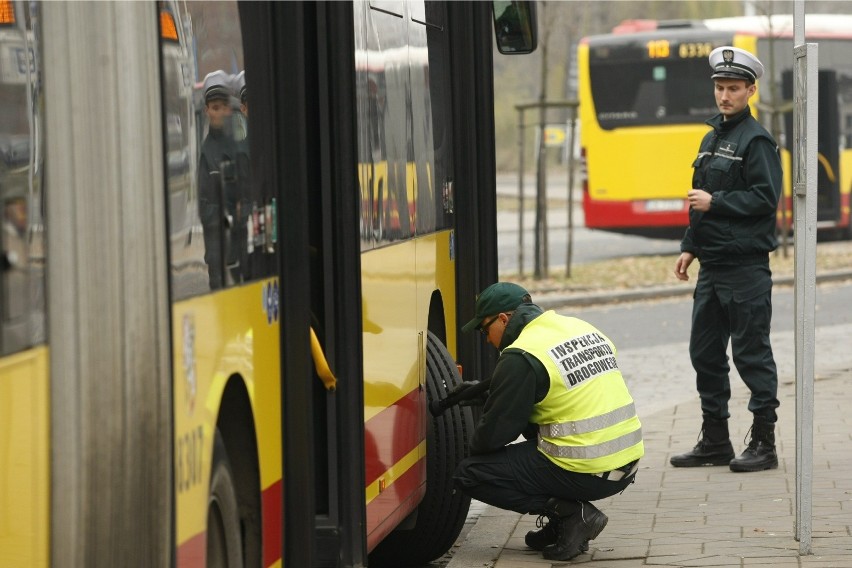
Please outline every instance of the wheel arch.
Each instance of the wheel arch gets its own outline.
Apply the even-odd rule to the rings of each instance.
[[[446,347],[447,345],[447,333],[446,324],[445,307],[442,294],[440,289],[435,289],[432,293],[429,305],[429,310],[428,314],[427,327],[428,331],[435,335]]]
[[[250,397],[243,377],[234,374],[229,380],[223,392],[221,405],[217,421],[217,428],[224,441],[233,474],[239,509],[240,521],[243,534],[245,566],[260,566],[262,561],[262,520],[259,457],[256,427]]]

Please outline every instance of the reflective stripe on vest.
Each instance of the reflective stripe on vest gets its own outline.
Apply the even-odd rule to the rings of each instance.
[[[581,420],[558,423],[545,424],[539,426],[539,431],[542,437],[558,438],[571,435],[582,434],[602,429],[611,426],[635,416],[636,412],[634,403],[629,404],[601,415]]]
[[[623,450],[625,450],[641,442],[642,438],[641,427],[627,434],[600,444],[594,445],[572,446],[563,446],[557,445],[543,439],[539,438],[538,447],[547,454],[554,457],[576,459],[593,459],[611,455]]]

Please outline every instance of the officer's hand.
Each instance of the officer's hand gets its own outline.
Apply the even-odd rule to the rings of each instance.
[[[688,200],[691,208],[696,211],[702,212],[706,212],[710,210],[712,197],[710,193],[701,189],[693,189],[688,192]]]
[[[680,280],[685,281],[689,281],[689,276],[687,272],[689,266],[696,256],[688,252],[683,252],[677,260],[674,272],[675,276]]]
[[[477,394],[472,394],[468,393],[469,390],[481,382],[477,380],[471,381],[464,381],[449,391],[447,395],[447,399],[451,397],[460,401],[457,403],[461,406],[470,406],[483,405],[487,396],[487,391],[484,391]]]
[[[463,381],[453,388],[447,393],[447,397],[451,397],[462,396],[463,398],[465,392],[472,387],[479,384],[479,380],[475,380],[471,381]]]

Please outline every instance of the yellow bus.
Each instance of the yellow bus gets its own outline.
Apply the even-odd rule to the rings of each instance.
[[[792,15],[773,15],[678,21],[637,20],[621,23],[612,33],[584,38],[578,47],[581,150],[585,164],[583,199],[586,227],[648,236],[681,237],[688,222],[687,192],[691,187],[692,165],[699,142],[709,127],[704,122],[716,113],[707,55],[716,47],[729,44],[754,52],[767,69],[751,102],[752,113],[777,137],[785,170],[785,200],[779,207],[779,228],[792,225],[790,158],[793,145],[792,106],[793,24]],[[807,41],[819,44],[819,132],[818,227],[822,232],[850,237],[850,190],[852,186],[852,93],[852,60],[847,55],[852,46],[852,15],[807,14],[805,26]]]
[[[535,48],[535,6],[522,2],[49,2],[0,0],[0,200],[3,210],[0,334],[0,566],[291,567],[420,566],[448,552],[462,531],[470,500],[452,489],[453,467],[465,456],[474,422],[470,407],[452,407],[436,418],[427,409],[466,377],[483,377],[495,361],[477,338],[458,335],[459,323],[471,314],[476,292],[496,279],[495,156],[493,121],[493,38],[505,53],[526,53]],[[208,91],[210,74],[219,78],[215,102]]]

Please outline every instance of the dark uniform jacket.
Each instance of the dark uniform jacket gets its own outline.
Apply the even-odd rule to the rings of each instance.
[[[690,224],[681,243],[681,251],[694,254],[703,266],[756,264],[768,261],[768,254],[778,246],[775,235],[776,213],[782,185],[782,169],[776,143],[769,133],[751,116],[750,110],[747,106],[740,114],[724,122],[721,113],[706,122],[713,128],[702,140],[698,156],[694,162],[693,187],[703,189],[712,195],[710,211],[705,212],[689,211]]]
[[[534,356],[519,350],[505,348],[514,342],[528,323],[543,313],[542,309],[534,304],[521,304],[514,312],[503,335],[500,346],[501,352],[492,376],[490,390],[479,422],[474,432],[470,448],[473,455],[496,451],[523,435],[528,439],[535,439],[538,427],[529,422],[535,404],[543,400],[549,389],[549,377],[543,365]]]
[[[217,129],[211,128],[202,144],[198,170],[199,196],[199,210],[205,241],[205,262],[208,266],[211,288],[220,288],[226,283],[222,271],[222,232],[224,228],[225,216],[229,216],[231,224],[225,246],[225,264],[232,267],[233,277],[238,280],[239,261],[245,246],[245,206],[242,202],[242,183],[238,163],[240,147],[231,134],[230,129]],[[221,207],[223,198],[224,198],[224,212]]]
[[[224,179],[229,173],[222,171],[223,163],[235,164],[237,156],[237,146],[231,135],[223,129],[215,129],[211,128],[202,144],[198,171],[199,179],[199,203],[202,225],[206,228],[212,226],[218,228],[222,218],[220,205],[223,192],[226,200],[226,209],[232,210],[235,199],[233,190],[229,191],[228,180]],[[214,175],[220,176],[220,182],[215,182]],[[224,188],[219,185],[224,183]]]

